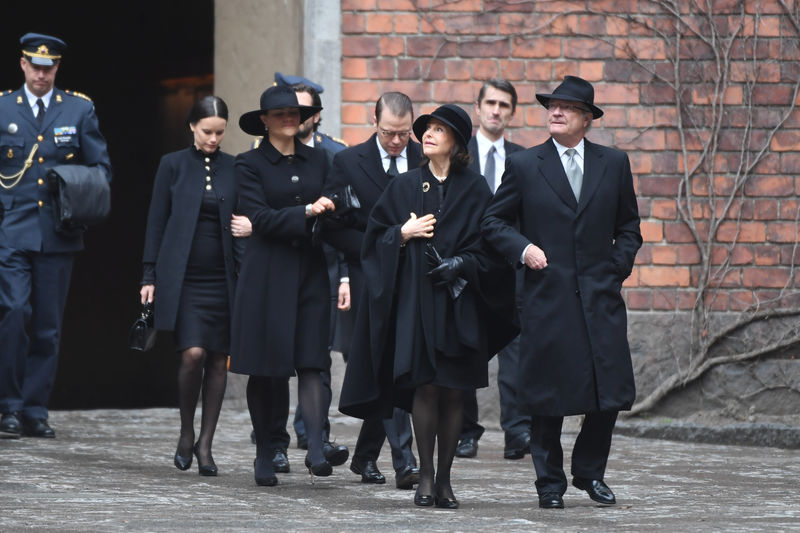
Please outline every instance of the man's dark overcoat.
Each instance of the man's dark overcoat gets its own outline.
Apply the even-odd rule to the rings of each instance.
[[[519,265],[522,252],[529,242],[544,250],[549,265],[540,271],[526,268],[522,316],[520,386],[521,402],[533,415],[556,416],[629,409],[635,398],[635,386],[627,335],[626,307],[620,292],[622,283],[631,273],[636,253],[641,245],[638,210],[628,157],[623,152],[585,141],[584,174],[580,203],[576,202],[554,143],[550,141],[508,157],[502,183],[486,211],[482,224],[484,238],[510,261]],[[519,232],[511,225],[519,219]]]
[[[311,245],[311,229],[314,219],[305,217],[305,206],[319,199],[328,165],[324,150],[311,148],[295,140],[295,155],[283,156],[266,140],[257,148],[236,156],[235,166],[239,197],[239,211],[251,220],[253,231],[245,251],[236,288],[232,328],[231,371],[255,376],[286,377],[293,376],[296,368],[329,368],[330,361],[327,348],[330,328],[329,299],[330,290],[324,255],[321,249]]]
[[[330,219],[328,224],[330,231],[326,232],[326,239],[336,248],[345,253],[346,259],[352,264],[359,264],[362,243],[370,212],[391,180],[384,170],[379,149],[377,145],[377,134],[373,134],[367,141],[337,153],[334,157],[333,164],[326,180],[325,193],[329,196],[348,185],[352,187],[361,204],[360,208],[346,215],[343,220]],[[409,140],[406,151],[409,171],[418,168],[422,157],[420,144]]]
[[[508,342],[516,333],[512,328],[493,327],[502,309],[507,320],[513,313],[513,275],[497,273],[498,264],[487,254],[480,235],[480,218],[492,195],[481,175],[469,170],[451,174],[449,186],[431,239],[412,239],[402,246],[401,227],[408,219],[410,212],[423,213],[423,194],[434,194],[433,176],[426,167],[410,171],[393,179],[372,209],[366,231],[361,257],[367,288],[367,308],[359,313],[340,401],[340,409],[343,413],[363,418],[386,412],[392,404],[410,411],[414,387],[432,381],[436,375],[437,358],[444,355],[435,352],[437,341],[447,335],[434,328],[451,328],[459,348],[443,356],[481,357],[483,361],[483,380],[486,387],[485,363],[500,345]],[[427,274],[431,267],[425,251],[432,244],[443,257],[461,256],[465,262],[461,276],[468,282],[462,294],[453,302],[444,286],[435,286]],[[451,317],[452,321],[442,321],[441,317]]]
[[[191,250],[206,184],[206,176],[212,176],[213,190],[217,197],[220,217],[222,244],[229,295],[229,302],[233,302],[235,273],[234,252],[234,241],[230,229],[230,221],[237,201],[233,155],[219,151],[210,157],[192,147],[165,155],[162,159],[155,177],[148,217],[143,258],[143,284],[155,284],[154,315],[156,328],[164,330],[174,330],[187,263]]]

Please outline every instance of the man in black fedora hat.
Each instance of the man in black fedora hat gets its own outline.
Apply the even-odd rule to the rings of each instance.
[[[627,337],[626,309],[621,294],[621,285],[631,272],[636,254],[642,242],[637,205],[628,157],[624,152],[590,142],[585,136],[592,122],[604,114],[594,103],[594,90],[590,82],[568,75],[552,94],[536,94],[538,100],[547,110],[547,124],[551,137],[545,143],[509,156],[500,187],[481,221],[485,239],[510,261],[526,268],[523,300],[519,379],[522,405],[532,414],[531,451],[537,475],[536,485],[541,508],[562,508],[567,485],[560,440],[563,416],[586,415],[573,449],[571,469],[573,486],[587,492],[593,501],[603,504],[616,504],[615,496],[603,480],[618,410],[630,409],[635,397],[634,377]]]

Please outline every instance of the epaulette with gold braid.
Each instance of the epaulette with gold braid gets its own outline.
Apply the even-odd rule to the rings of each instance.
[[[65,90],[64,92],[69,95],[81,98],[86,100],[92,103],[92,99],[90,97],[83,93],[75,91]]]
[[[344,146],[349,147],[349,144],[341,138],[330,136],[332,140],[344,145]]]
[[[0,91],[0,96],[3,96],[11,94],[14,91],[12,90],[8,90],[6,91]]]

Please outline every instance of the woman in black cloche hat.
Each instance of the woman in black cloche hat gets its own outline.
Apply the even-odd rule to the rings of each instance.
[[[239,120],[240,128],[251,135],[264,135],[264,141],[256,148],[236,157],[235,170],[239,192],[239,210],[252,222],[252,232],[243,259],[237,284],[232,323],[231,371],[249,375],[247,399],[256,441],[255,480],[258,485],[271,486],[277,483],[272,461],[276,436],[270,433],[271,421],[288,414],[288,379],[296,373],[308,438],[307,468],[315,476],[329,476],[333,470],[323,454],[322,428],[325,405],[321,371],[330,367],[328,347],[329,329],[329,282],[322,248],[312,246],[311,230],[315,217],[334,208],[332,201],[320,194],[329,165],[325,153],[302,144],[294,138],[301,123],[322,108],[299,105],[294,90],[284,86],[272,86],[262,94],[259,109],[244,114]]]
[[[448,104],[416,119],[412,129],[421,142],[424,156],[422,167],[393,178],[371,212],[362,249],[362,266],[368,282],[369,313],[359,315],[340,402],[340,411],[361,418],[393,404],[411,410],[420,461],[420,480],[414,499],[415,505],[456,509],[459,505],[451,487],[450,473],[462,423],[463,392],[488,385],[487,368],[488,355],[498,348],[488,337],[493,317],[499,315],[494,303],[513,302],[513,274],[488,271],[497,267],[485,252],[480,235],[480,218],[492,195],[483,176],[469,169],[468,141],[472,134],[472,123],[467,113],[458,106]],[[434,449],[438,439],[438,459],[434,466]]]

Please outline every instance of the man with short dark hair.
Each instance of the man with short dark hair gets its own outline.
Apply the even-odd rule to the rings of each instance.
[[[54,439],[55,433],[48,423],[48,403],[56,372],[62,321],[75,253],[83,248],[82,230],[56,230],[53,202],[47,181],[48,171],[58,165],[75,165],[78,173],[94,174],[98,169],[111,181],[111,167],[105,141],[101,133],[91,100],[81,93],[60,90],[53,85],[66,44],[59,38],[30,32],[21,38],[22,54],[20,65],[25,77],[25,84],[16,91],[0,92],[0,220],[0,414],[0,437],[17,438],[21,435]]]
[[[509,261],[525,269],[520,345],[521,361],[519,370],[521,403],[532,416],[531,451],[537,476],[536,485],[540,508],[562,508],[567,484],[560,441],[563,416],[585,414],[571,457],[572,484],[600,504],[616,504],[615,495],[603,481],[617,412],[630,409],[635,398],[634,376],[627,336],[626,308],[621,293],[622,284],[632,271],[636,254],[642,243],[637,205],[629,159],[624,152],[590,142],[585,136],[593,120],[604,114],[594,103],[594,89],[588,81],[569,75],[552,93],[535,95],[546,109],[550,138],[545,143],[512,155],[508,160],[502,182],[481,221],[484,239]]]
[[[365,290],[365,281],[360,262],[361,247],[370,211],[389,182],[394,177],[421,164],[421,146],[410,140],[413,117],[412,103],[407,95],[397,92],[389,92],[381,96],[376,103],[374,119],[376,131],[367,141],[336,154],[323,193],[331,195],[350,185],[359,201],[360,207],[343,216],[328,217],[326,240],[344,253],[348,264],[350,279],[352,313],[367,310],[358,308]],[[391,419],[372,418],[364,420],[350,466],[351,471],[361,476],[364,483],[385,483],[385,478],[376,465],[384,439],[388,438],[392,451],[393,464],[396,474],[396,487],[409,490],[419,481],[419,472],[412,449],[412,432],[408,413],[396,408]]]
[[[517,92],[509,81],[502,79],[491,79],[483,83],[475,103],[475,112],[479,128],[467,145],[472,159],[469,167],[484,176],[493,194],[500,184],[507,156],[525,148],[504,138],[505,130],[513,118],[517,102]],[[518,337],[498,353],[498,386],[500,398],[500,422],[505,435],[504,457],[508,459],[520,459],[529,452],[530,438],[530,416],[520,410],[517,389],[517,372],[519,364],[519,341]],[[476,394],[474,390],[464,393],[464,422],[455,456],[468,458],[477,456],[478,442],[485,429],[479,422]],[[518,276],[518,287],[522,278]]]

